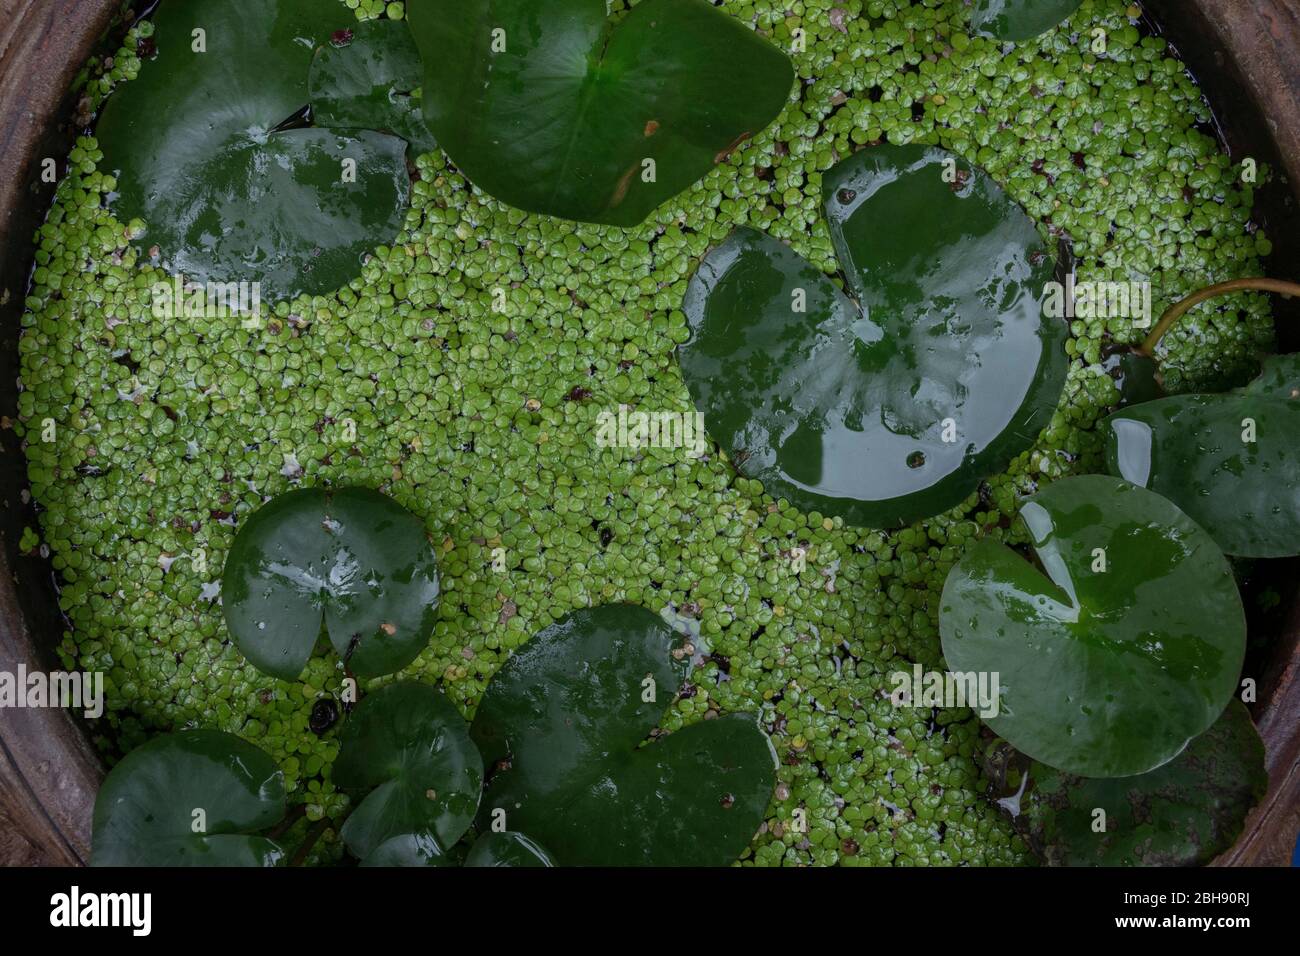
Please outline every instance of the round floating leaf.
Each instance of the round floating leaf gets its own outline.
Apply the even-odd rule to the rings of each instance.
[[[1211,534],[1226,553],[1243,557],[1261,558],[1300,555],[1300,358],[1288,356],[1270,360],[1260,378],[1246,389],[1222,395],[1186,395],[1170,397],[1124,409],[1106,420],[1109,471],[1169,498]]]
[[[262,672],[291,681],[300,675],[324,628],[335,650],[359,677],[374,677],[398,671],[417,657],[432,633],[440,589],[434,554],[421,521],[386,496],[372,490],[352,488],[333,491],[319,488],[286,492],[255,512],[239,530],[225,565],[221,592],[226,622],[242,653]]]
[[[996,675],[1001,689],[1001,713],[986,722],[1019,751],[1050,766],[1086,777],[1119,777],[1147,772],[1169,761],[1219,716],[1235,690],[1245,651],[1245,613],[1228,563],[1210,536],[1164,498],[1106,475],[1060,480],[1026,501],[1020,510],[1042,570],[1002,544],[986,540],[975,545],[950,573],[943,592],[939,620],[945,658],[953,672]]]
[[[654,209],[704,176],[742,141],[757,134],[779,114],[790,93],[794,70],[786,57],[735,18],[700,0],[645,0],[618,22],[606,18],[606,0],[424,0],[410,9],[410,25],[425,62],[424,111],[430,128],[457,167],[477,186],[516,208],[578,220],[634,227]]]
[[[486,833],[476,840],[466,858],[464,865],[470,867],[551,867],[555,865],[548,853],[530,838],[520,833],[507,831]]]
[[[374,849],[361,861],[361,865],[369,867],[433,867],[456,866],[455,861],[441,849],[436,839],[430,832],[402,834],[388,838]]]
[[[116,173],[118,186],[112,209],[120,219],[143,218],[149,227],[137,244],[158,247],[172,270],[211,283],[258,282],[264,299],[327,292],[359,275],[363,254],[398,233],[411,186],[405,165],[405,142],[375,132],[339,134],[325,129],[278,129],[308,105],[307,79],[314,49],[352,19],[344,6],[326,0],[167,0],[154,15],[157,56],[143,64],[138,77],[110,96],[96,132],[105,156],[104,167]]]
[[[490,767],[495,766],[480,813],[480,826],[486,830],[496,809],[504,810],[508,828],[525,833],[549,849],[559,865],[727,865],[749,844],[761,823],[775,783],[775,754],[753,715],[735,714],[696,724],[642,746],[671,700],[682,676],[673,661],[674,633],[660,617],[640,607],[616,605],[577,611],[536,635],[509,659],[489,684],[470,731]]]
[[[437,849],[454,845],[472,823],[482,790],[483,762],[470,738],[465,720],[440,691],[425,685],[407,682],[388,686],[368,696],[341,731],[339,757],[333,767],[333,782],[347,791],[374,788],[349,816],[340,833],[351,854],[368,861],[372,853],[382,850],[373,862],[379,865],[401,865],[400,860],[423,860],[422,865],[432,865]],[[389,846],[394,837],[406,838]]]
[[[348,33],[319,48],[312,63],[309,79],[310,97],[314,120],[318,125],[336,129],[376,129],[393,133],[410,143],[419,154],[431,151],[437,146],[424,121],[419,97],[411,95],[421,86],[423,66],[406,21],[385,19],[360,23]]]
[[[825,201],[832,235],[854,302],[826,276],[782,243],[752,230],[740,229],[706,258],[688,288],[684,306],[693,335],[678,351],[683,375],[708,428],[740,470],[801,509],[841,516],[853,524],[892,528],[956,506],[1031,444],[1048,422],[1063,389],[1067,367],[1064,324],[1042,315],[1043,286],[1053,278],[1053,261],[1029,218],[982,171],[968,167],[941,149],[909,146],[870,148],[838,164],[825,175]]]
[[[1080,6],[1083,0],[976,0],[971,22],[975,33],[1004,41],[1021,42],[1036,38],[1067,20]]]
[[[273,866],[282,862],[285,853],[276,843],[255,834],[278,823],[285,815],[284,776],[267,753],[231,734],[208,730],[191,730],[157,737],[128,754],[107,776],[96,799],[93,822],[92,864],[99,866]]]
[[[1019,810],[1017,821],[1031,847],[1051,865],[1150,866],[1193,866],[1206,864],[1231,847],[1243,829],[1246,817],[1267,791],[1268,779],[1264,761],[1264,746],[1244,704],[1235,699],[1209,730],[1194,739],[1178,757],[1150,773],[1119,779],[1088,779],[1059,772],[1035,761],[1028,767],[1029,781],[1021,798],[1000,801]],[[1098,808],[1105,811],[1106,831],[1100,834],[1093,829]]]

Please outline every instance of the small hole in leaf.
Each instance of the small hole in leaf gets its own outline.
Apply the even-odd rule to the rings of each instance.
[[[918,469],[924,466],[926,462],[926,457],[924,453],[920,451],[915,451],[907,457],[906,462],[908,467],[914,469]]]
[[[856,199],[857,193],[851,189],[845,188],[838,191],[837,198],[840,203],[846,205],[850,204]]]

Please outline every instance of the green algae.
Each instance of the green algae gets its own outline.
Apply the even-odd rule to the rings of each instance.
[[[963,2],[805,2],[794,15],[772,0],[728,0],[723,8],[791,51],[801,80],[799,97],[766,132],[634,230],[582,225],[521,213],[473,192],[439,152],[422,157],[404,230],[391,247],[377,249],[358,280],[334,294],[278,303],[262,329],[243,329],[239,317],[153,319],[150,288],[169,279],[127,246],[127,228],[102,208],[114,185],[92,139],[80,140],[41,237],[23,336],[19,430],[28,442],[29,474],[71,626],[61,648],[68,665],[106,671],[109,713],[97,730],[106,749],[135,747],[156,732],[199,725],[236,732],[272,753],[308,820],[342,816],[349,805],[330,780],[338,730],[318,738],[307,726],[314,701],[341,691],[333,657],[313,657],[299,684],[266,679],[240,656],[225,630],[215,587],[236,528],[268,495],[323,482],[378,487],[426,521],[446,587],[432,643],[403,676],[442,685],[467,717],[510,650],[575,607],[623,600],[694,617],[707,654],[663,722],[669,732],[716,714],[758,709],[781,759],[775,800],[746,864],[1012,864],[1030,859],[1022,842],[986,801],[974,759],[981,729],[969,711],[894,710],[888,698],[892,670],[939,666],[938,601],[945,575],[976,535],[1002,536],[1017,495],[1061,475],[1103,470],[1105,444],[1094,427],[1118,394],[1101,363],[1104,344],[1143,339],[1129,319],[1073,321],[1067,391],[1040,443],[956,510],[890,535],[855,529],[770,499],[715,454],[696,459],[674,448],[599,448],[596,417],[623,404],[646,410],[692,411],[673,350],[688,334],[681,299],[702,255],[739,225],[772,233],[829,274],[837,267],[821,209],[821,177],[837,159],[871,142],[939,144],[983,168],[1048,231],[1072,238],[1082,281],[1151,280],[1159,304],[1213,281],[1257,273],[1268,239],[1248,229],[1253,193],[1202,127],[1210,118],[1198,91],[1160,41],[1140,34],[1121,0],[1085,0],[1071,27],[1108,31],[1105,57],[1062,29],[1013,50],[972,35]],[[1273,340],[1267,300],[1246,294],[1190,316],[1167,340],[1166,381],[1175,392],[1245,381]],[[135,38],[88,82],[86,109],[137,68]],[[401,5],[348,0],[361,19]],[[56,423],[56,441],[41,441],[46,418]]]

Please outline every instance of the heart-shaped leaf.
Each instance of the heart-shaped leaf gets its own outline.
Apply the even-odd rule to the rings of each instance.
[[[422,84],[423,65],[406,21],[384,19],[361,23],[348,33],[320,47],[312,63],[309,79],[310,98],[315,124],[334,129],[374,129],[393,133],[410,143],[419,154],[432,151],[437,144],[424,121],[420,99],[412,95]]]
[[[118,185],[113,210],[121,219],[143,218],[148,228],[139,245],[157,245],[173,271],[214,283],[258,282],[262,299],[327,292],[359,275],[364,253],[398,233],[410,188],[403,141],[377,133],[298,128],[276,130],[308,106],[308,73],[314,49],[351,20],[347,9],[329,0],[170,0],[154,14],[156,57],[143,64],[138,77],[110,96],[96,132],[105,156],[104,167],[116,172]]]
[[[466,858],[464,865],[468,867],[521,867],[526,868],[551,867],[555,865],[547,851],[524,834],[506,831],[485,833],[475,841]]]
[[[373,851],[382,850],[376,861],[382,865],[400,865],[399,860],[423,859],[426,866],[439,855],[435,851],[455,845],[474,819],[482,791],[483,764],[478,751],[471,742],[466,721],[440,691],[426,685],[408,682],[388,686],[366,697],[341,731],[339,755],[333,767],[333,782],[345,790],[373,789],[350,814],[340,833],[351,854],[366,862]],[[395,836],[406,838],[393,845],[387,845]]]
[[[1026,786],[1009,780],[1017,792],[999,801],[1017,814],[1015,819],[1031,847],[1050,865],[1151,866],[1198,866],[1209,862],[1234,844],[1249,813],[1266,792],[1268,784],[1263,744],[1244,704],[1234,699],[1210,729],[1194,739],[1178,757],[1150,773],[1118,779],[1089,779],[1067,774],[1035,762],[1017,772],[1029,774]],[[1105,832],[1097,833],[1098,809],[1105,811]]]
[[[1300,555],[1300,356],[1271,358],[1260,377],[1245,389],[1222,395],[1180,395],[1130,407],[1111,416],[1104,425],[1108,440],[1108,464],[1111,472],[1170,499],[1211,534],[1228,555],[1262,558]]]
[[[323,626],[335,650],[359,677],[376,677],[402,669],[419,655],[432,632],[440,592],[435,557],[421,521],[386,496],[368,489],[351,488],[334,491],[318,488],[286,492],[258,510],[241,526],[226,561],[221,589],[226,623],[244,655],[262,672],[288,680],[297,679],[321,636]]]
[[[975,33],[1006,41],[1019,42],[1033,39],[1064,22],[1080,7],[1082,0],[977,0],[972,15],[972,23]]]
[[[825,174],[826,215],[854,302],[825,275],[777,240],[747,229],[739,230],[706,258],[689,285],[684,305],[693,337],[678,350],[684,378],[710,432],[742,472],[800,508],[840,516],[850,523],[888,528],[933,515],[958,504],[1031,444],[1046,425],[1065,385],[1065,324],[1043,316],[1041,302],[1054,265],[1031,220],[984,174],[940,149],[908,146],[875,148],[857,153]]]
[[[760,826],[775,783],[775,754],[753,715],[735,714],[693,725],[642,746],[680,684],[681,670],[673,663],[674,634],[661,618],[638,606],[617,605],[577,611],[539,633],[509,659],[489,684],[470,731],[489,767],[494,767],[479,818],[485,831],[499,809],[505,812],[505,825],[547,846],[558,865],[728,865],[744,850]]]
[[[1145,773],[1167,762],[1218,718],[1235,690],[1245,651],[1245,614],[1229,564],[1211,537],[1163,497],[1112,477],[1085,476],[1060,480],[1024,502],[1020,514],[1031,536],[1041,570],[1001,543],[985,540],[972,547],[950,574],[943,590],[939,623],[945,658],[954,673],[997,676],[1001,691],[1001,713],[986,722],[1019,751],[1056,769],[1088,777],[1117,777]]]
[[[606,0],[423,0],[410,10],[410,25],[425,62],[424,111],[430,128],[453,162],[475,185],[512,206],[575,220],[634,227],[654,209],[701,178],[742,141],[757,134],[774,119],[788,99],[794,74],[788,59],[736,19],[701,0],[643,0],[617,23],[607,18]]]
[[[92,864],[98,866],[273,866],[282,862],[285,853],[275,842],[255,834],[278,823],[285,815],[284,776],[267,753],[233,735],[213,730],[189,730],[155,738],[131,752],[110,771],[95,802],[92,844]]]

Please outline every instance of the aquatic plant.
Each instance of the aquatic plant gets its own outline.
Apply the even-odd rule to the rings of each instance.
[[[421,521],[385,495],[365,488],[316,488],[288,491],[255,511],[241,526],[226,561],[222,578],[223,611],[227,625],[244,655],[263,672],[291,681],[300,675],[323,633],[347,667],[363,678],[389,674],[408,665],[426,645],[433,629],[440,588],[435,556]]]
[[[1043,315],[1041,305],[1056,262],[1029,218],[984,172],[939,147],[879,146],[857,152],[828,170],[823,181],[824,209],[847,289],[777,240],[748,229],[739,230],[703,260],[684,298],[692,336],[677,350],[684,378],[712,436],[725,448],[737,469],[797,506],[871,527],[897,527],[951,508],[1034,443],[1058,402],[1066,379],[1065,324]]]
[[[693,184],[773,121],[790,96],[794,70],[786,56],[736,19],[702,0],[645,0],[616,19],[610,17],[607,0],[423,0],[412,8],[409,22],[425,63],[424,114],[441,147],[473,184],[514,207],[574,220],[635,227],[662,203]]]

